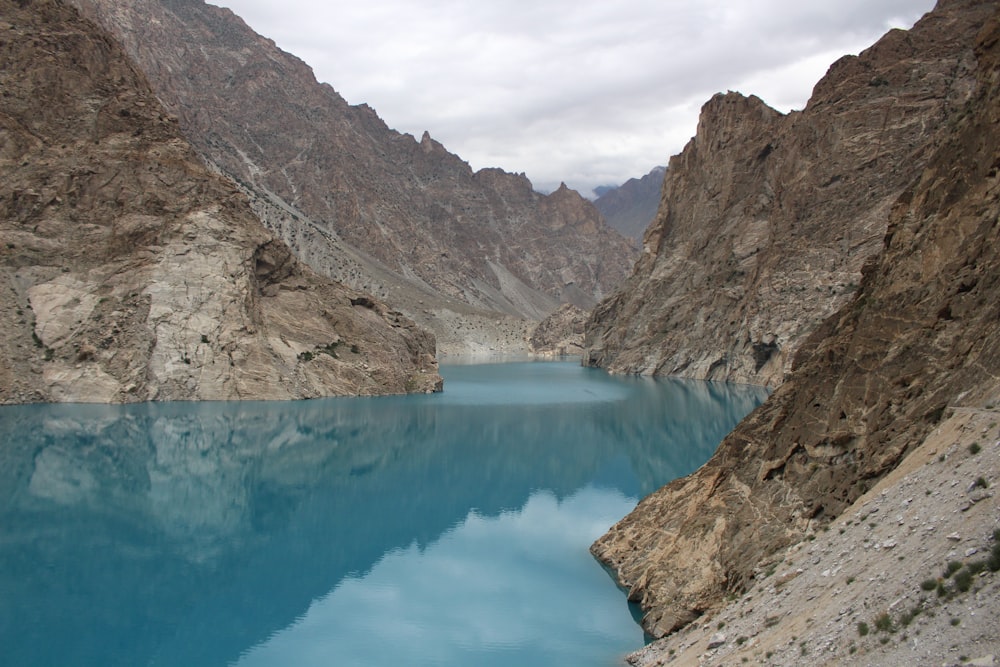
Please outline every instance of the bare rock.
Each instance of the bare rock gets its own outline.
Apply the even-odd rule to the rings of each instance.
[[[571,304],[565,304],[540,323],[533,331],[529,341],[533,353],[546,354],[558,356],[579,355],[583,349],[583,336],[584,328],[589,313]]]
[[[227,181],[208,171],[135,67],[114,41],[60,0],[38,0],[28,4],[3,0],[0,28],[0,137],[0,240],[0,402],[48,401],[101,402],[197,399],[276,399],[431,390],[440,386],[432,336],[388,308],[357,308],[351,304],[361,294],[313,273],[259,223],[244,197]]]
[[[470,308],[540,321],[564,302],[588,308],[611,293],[630,271],[636,253],[628,241],[608,227],[593,204],[564,186],[547,195],[535,191],[526,176],[488,168],[476,172],[427,133],[418,138],[391,130],[368,105],[350,105],[328,85],[318,83],[307,65],[252,30],[230,10],[197,0],[75,0],[76,4],[115,34],[135,59],[197,150],[216,168],[242,185],[263,221],[315,270],[359,289],[365,289],[444,335],[452,318],[436,314],[440,310],[464,313]],[[433,308],[420,308],[419,300],[434,304]]]
[[[942,5],[940,23],[923,21],[908,32],[895,29],[859,56],[846,56],[832,65],[803,110],[782,115],[757,98],[733,92],[716,95],[703,106],[696,136],[669,163],[657,218],[645,234],[642,252],[633,273],[615,294],[596,307],[586,332],[587,363],[619,373],[660,374],[778,386],[783,382],[808,334],[855,296],[865,262],[880,252],[894,202],[926,165],[951,114],[961,110],[976,88],[972,39],[988,10],[986,3],[959,2]]]
[[[823,105],[841,99],[863,106],[871,75],[894,80],[899,56],[916,68],[930,56],[952,59],[954,72],[976,72],[968,104],[947,117],[935,151],[925,158],[923,172],[891,204],[881,251],[868,263],[856,295],[809,336],[799,350],[791,376],[723,441],[713,458],[693,475],[676,481],[640,502],[637,508],[591,547],[594,554],[616,572],[619,580],[646,611],[643,627],[659,636],[681,626],[661,619],[698,615],[719,605],[727,593],[746,589],[758,565],[838,515],[906,457],[958,405],[995,404],[1000,374],[1000,197],[996,158],[1000,151],[1000,84],[995,76],[1000,62],[1000,22],[994,2],[946,2],[918,23],[909,35],[893,32],[858,59],[839,63],[815,90]],[[752,113],[747,125],[781,121],[758,103],[731,97],[711,103]],[[701,164],[686,150],[690,165],[672,164],[669,179],[699,178]],[[880,169],[897,170],[897,162],[880,159],[901,149],[898,136],[878,154]],[[677,226],[682,220],[668,199],[660,215]],[[874,211],[885,205],[876,187],[868,203]],[[727,147],[734,156],[746,147],[736,140]],[[648,242],[646,246],[671,254],[670,246]],[[669,299],[677,309],[685,307],[679,295]],[[939,520],[925,521],[925,531],[933,531]],[[738,128],[735,115],[721,127]],[[964,56],[967,43],[974,49],[972,61]],[[858,79],[859,68],[868,70],[869,79]],[[687,334],[697,340],[701,328]],[[870,150],[852,142],[853,150]]]

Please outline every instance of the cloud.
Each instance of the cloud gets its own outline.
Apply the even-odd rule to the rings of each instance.
[[[667,161],[694,134],[699,107],[714,93],[731,89],[756,94],[781,111],[803,107],[814,84],[837,57],[865,49],[891,27],[908,27],[933,5],[933,0],[845,0],[839,3],[719,0],[694,3],[678,0],[625,0],[615,3],[556,0],[485,0],[476,4],[460,0],[371,0],[361,3],[286,0],[278,6],[268,0],[221,0],[259,32],[307,62],[351,103],[368,102],[392,128],[418,136],[425,130],[476,168],[496,166],[528,174],[538,189],[553,189],[561,180],[584,192],[601,183],[621,183]]]
[[[587,486],[560,502],[548,491],[535,492],[521,509],[486,518],[472,511],[463,521],[422,550],[415,545],[386,553],[368,574],[346,578],[326,596],[315,601],[303,617],[242,656],[238,667],[281,664],[309,665],[500,664],[614,664],[627,651],[641,647],[643,633],[628,612],[625,597],[588,552],[588,545],[637,503],[619,492]]]

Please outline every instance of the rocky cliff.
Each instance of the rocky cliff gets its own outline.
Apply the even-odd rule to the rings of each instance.
[[[476,309],[539,320],[563,302],[589,308],[611,291],[628,273],[635,255],[626,240],[608,228],[591,204],[565,186],[547,196],[535,192],[526,177],[489,168],[476,172],[426,133],[419,139],[389,129],[368,105],[350,106],[332,87],[317,82],[310,68],[254,32],[230,11],[198,0],[74,0],[117,35],[146,72],[167,108],[177,115],[186,134],[206,159],[246,187],[264,221],[317,270],[380,296],[448,336],[448,317],[437,312]]]
[[[635,270],[616,295],[597,306],[586,334],[589,363],[622,373],[665,374],[772,385],[780,385],[805,337],[825,318],[853,298],[865,261],[879,252],[893,202],[923,169],[950,117],[967,103],[975,89],[974,35],[990,10],[989,3],[948,0],[908,31],[893,30],[862,54],[839,59],[816,86],[805,110],[782,115],[757,98],[734,93],[719,94],[704,105],[696,134],[682,152],[670,160],[657,219],[647,231]]]
[[[1000,13],[993,2],[943,2],[914,29],[914,34],[892,33],[860,59],[839,63],[830,74],[858,67],[874,53],[903,44],[921,44],[935,54],[940,45],[959,41],[976,50],[962,60],[962,72],[976,72],[975,80],[962,79],[966,102],[941,118],[937,150],[921,158],[920,173],[887,207],[881,189],[872,190],[871,211],[888,208],[887,229],[853,296],[801,344],[789,379],[726,438],[708,464],[688,478],[678,480],[649,497],[592,547],[595,554],[613,569],[631,597],[648,611],[642,624],[657,638],[676,630],[748,587],[758,566],[784,547],[823,527],[920,446],[955,409],[992,409],[1000,404],[1000,222]],[[752,112],[751,125],[761,116],[784,122],[756,101],[726,95],[711,102]],[[874,158],[912,150],[884,144],[862,148]],[[888,161],[864,169],[887,169],[887,181],[903,166]],[[930,54],[906,48],[908,63],[926,62]],[[983,537],[995,528],[996,512],[986,514]],[[816,88],[821,100],[833,88],[829,79]],[[677,221],[670,207],[661,213],[661,223]],[[1000,445],[988,441],[990,461],[1000,454]],[[676,184],[686,174],[679,165],[669,178]],[[866,215],[862,199],[854,202],[859,216]],[[647,234],[647,250],[660,232]],[[996,420],[981,432],[995,432]]]
[[[655,218],[658,211],[666,168],[659,166],[640,178],[632,178],[617,187],[604,190],[594,202],[595,207],[601,212],[609,226],[626,236],[641,242],[646,230]]]
[[[192,399],[268,399],[428,390],[438,385],[433,337],[371,297],[314,274],[258,222],[245,197],[228,181],[209,172],[118,44],[60,0],[0,0],[0,250],[0,402],[51,401],[119,402]]]

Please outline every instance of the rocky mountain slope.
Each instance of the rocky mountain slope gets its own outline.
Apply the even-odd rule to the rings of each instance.
[[[588,308],[610,293],[629,271],[635,255],[626,240],[608,228],[592,205],[566,186],[547,196],[534,191],[527,177],[490,168],[476,172],[426,133],[419,139],[390,130],[368,105],[351,106],[327,84],[318,84],[310,68],[253,31],[231,11],[196,0],[74,0],[78,5],[117,35],[148,76],[162,99],[204,158],[245,187],[265,223],[320,272],[373,292],[433,328],[441,338],[457,335],[450,323],[454,313],[475,310],[539,320],[565,302]]]
[[[601,212],[609,226],[626,236],[641,242],[646,230],[656,217],[659,206],[666,167],[658,166],[642,177],[630,179],[620,186],[604,190],[594,202],[595,207]]]
[[[953,113],[963,108],[975,90],[974,36],[991,8],[989,3],[947,0],[909,31],[893,30],[864,53],[839,59],[818,83],[804,111],[782,115],[758,99],[731,92],[718,95],[704,105],[695,138],[669,163],[659,215],[644,237],[644,249],[633,274],[615,295],[596,308],[587,330],[588,362],[617,372],[676,375],[773,385],[781,384],[802,341],[821,321],[853,298],[865,261],[879,252],[893,202],[924,167]]]
[[[439,385],[432,336],[373,298],[316,275],[260,224],[243,195],[228,181],[209,172],[118,43],[59,0],[0,0],[0,314],[0,402],[51,401],[119,402],[191,399],[269,399],[429,390]]]
[[[881,248],[867,265],[857,292],[800,346],[791,375],[766,402],[738,426],[703,468],[651,495],[592,547],[595,554],[615,572],[631,598],[648,610],[642,625],[657,638],[677,630],[749,588],[759,573],[758,568],[794,542],[820,531],[930,439],[938,438],[952,412],[992,411],[1000,404],[1000,98],[1000,11],[993,2],[945,1],[918,26],[928,47],[942,42],[927,33],[958,31],[974,51],[966,67],[977,73],[966,102],[944,119],[938,149],[923,161],[923,170],[892,203]],[[998,447],[995,424],[982,423],[983,473],[995,468]],[[982,543],[1000,524],[1000,509],[992,500],[972,531]],[[741,100],[739,104],[760,112],[758,103]],[[982,28],[968,38],[969,22]],[[899,43],[905,36],[893,33],[889,43]],[[884,203],[876,196],[871,205],[879,209]]]

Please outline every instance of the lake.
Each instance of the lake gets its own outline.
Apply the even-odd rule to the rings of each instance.
[[[641,647],[644,639],[622,592],[588,552],[589,544],[634,507],[638,499],[706,462],[723,436],[767,395],[762,388],[670,379],[620,378],[573,363],[522,362],[442,366],[446,392],[435,395],[280,402],[9,406],[0,408],[0,641],[4,665],[319,666],[621,666],[623,654]]]

